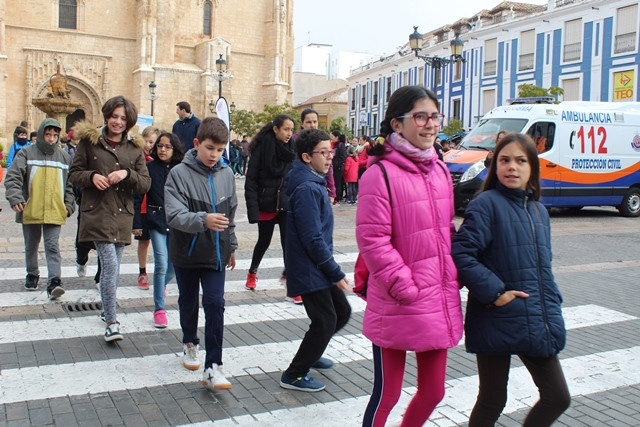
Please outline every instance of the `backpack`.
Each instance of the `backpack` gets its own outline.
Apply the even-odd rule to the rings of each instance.
[[[369,271],[363,259],[359,253],[354,266],[354,283],[353,292],[362,299],[366,300],[366,296],[368,284]],[[392,200],[390,186],[386,170],[381,160],[373,164],[376,164],[381,168],[388,193],[390,206]]]

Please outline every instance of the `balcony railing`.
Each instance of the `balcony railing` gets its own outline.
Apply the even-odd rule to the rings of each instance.
[[[578,43],[566,44],[564,47],[563,59],[565,61],[563,62],[576,61],[580,59],[581,48],[581,44],[579,41]]]
[[[519,66],[518,70],[521,71],[531,70],[534,69],[534,55],[535,54],[532,53],[528,54],[523,54],[519,56]]]
[[[635,50],[636,32],[631,32],[633,33],[628,33],[615,36],[615,40],[614,53],[618,54],[633,51]]]
[[[497,74],[497,63],[496,59],[491,61],[485,61],[483,71],[484,69],[483,75],[486,76],[493,76]]]

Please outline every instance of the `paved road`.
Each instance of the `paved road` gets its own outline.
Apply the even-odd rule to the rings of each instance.
[[[311,374],[328,384],[326,391],[310,394],[284,390],[278,386],[281,370],[286,368],[308,324],[303,308],[284,301],[284,292],[277,283],[282,266],[281,253],[275,239],[259,272],[258,289],[253,293],[242,288],[258,227],[247,223],[243,205],[238,216],[238,268],[227,276],[224,356],[225,370],[233,384],[233,390],[208,393],[199,382],[201,373],[188,371],[181,366],[181,335],[178,322],[176,285],[168,287],[169,329],[157,330],[152,326],[152,292],[136,289],[137,262],[134,244],[126,248],[119,292],[119,318],[126,339],[117,344],[106,344],[102,337],[104,327],[95,304],[100,299],[90,277],[78,278],[75,274],[74,251],[75,215],[63,229],[61,242],[64,260],[63,279],[67,292],[60,302],[48,303],[44,291],[26,293],[22,286],[25,277],[21,229],[14,222],[1,187],[0,192],[0,378],[0,426],[53,425],[207,425],[214,421],[216,426],[358,426],[373,382],[370,343],[360,334],[364,302],[350,296],[354,314],[349,324],[332,341],[325,355],[337,361],[335,370]],[[555,274],[565,297],[565,314],[569,330],[567,348],[560,355],[573,397],[572,406],[556,425],[574,426],[638,426],[640,422],[640,297],[637,290],[640,279],[640,260],[638,256],[639,219],[620,218],[612,209],[591,209],[578,212],[558,211],[552,217]],[[474,358],[460,345],[450,351],[447,379],[447,395],[427,425],[448,426],[465,425],[474,401],[477,384]],[[519,426],[537,393],[519,361],[514,360],[510,383],[510,399],[499,425]],[[356,255],[353,206],[336,207],[336,255],[345,271],[351,272]],[[397,423],[415,389],[415,358],[409,357],[404,393],[388,424]],[[91,255],[89,273],[95,270],[95,255]],[[237,180],[241,201],[243,180]]]

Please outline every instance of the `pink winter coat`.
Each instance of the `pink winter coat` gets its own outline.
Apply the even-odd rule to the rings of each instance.
[[[455,347],[461,338],[463,329],[460,297],[456,268],[451,256],[451,237],[455,230],[453,222],[454,208],[451,179],[446,166],[434,157],[422,163],[415,163],[385,143],[388,151],[381,158],[370,156],[368,166],[360,181],[356,225],[356,237],[360,252],[370,272],[363,326],[363,334],[377,346],[417,352]],[[391,188],[391,207],[381,168],[372,164],[383,158]]]

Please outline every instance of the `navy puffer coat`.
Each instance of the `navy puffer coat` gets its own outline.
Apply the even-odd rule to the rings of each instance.
[[[516,354],[534,357],[552,357],[565,347],[566,333],[561,310],[562,296],[552,274],[549,215],[543,205],[531,199],[531,194],[521,190],[509,189],[498,183],[498,188],[480,193],[467,207],[462,225],[452,241],[452,255],[458,269],[460,283],[469,289],[465,323],[465,339],[467,352],[494,355]],[[506,290],[519,290],[529,294],[529,298],[518,298],[499,308],[491,304]]]

